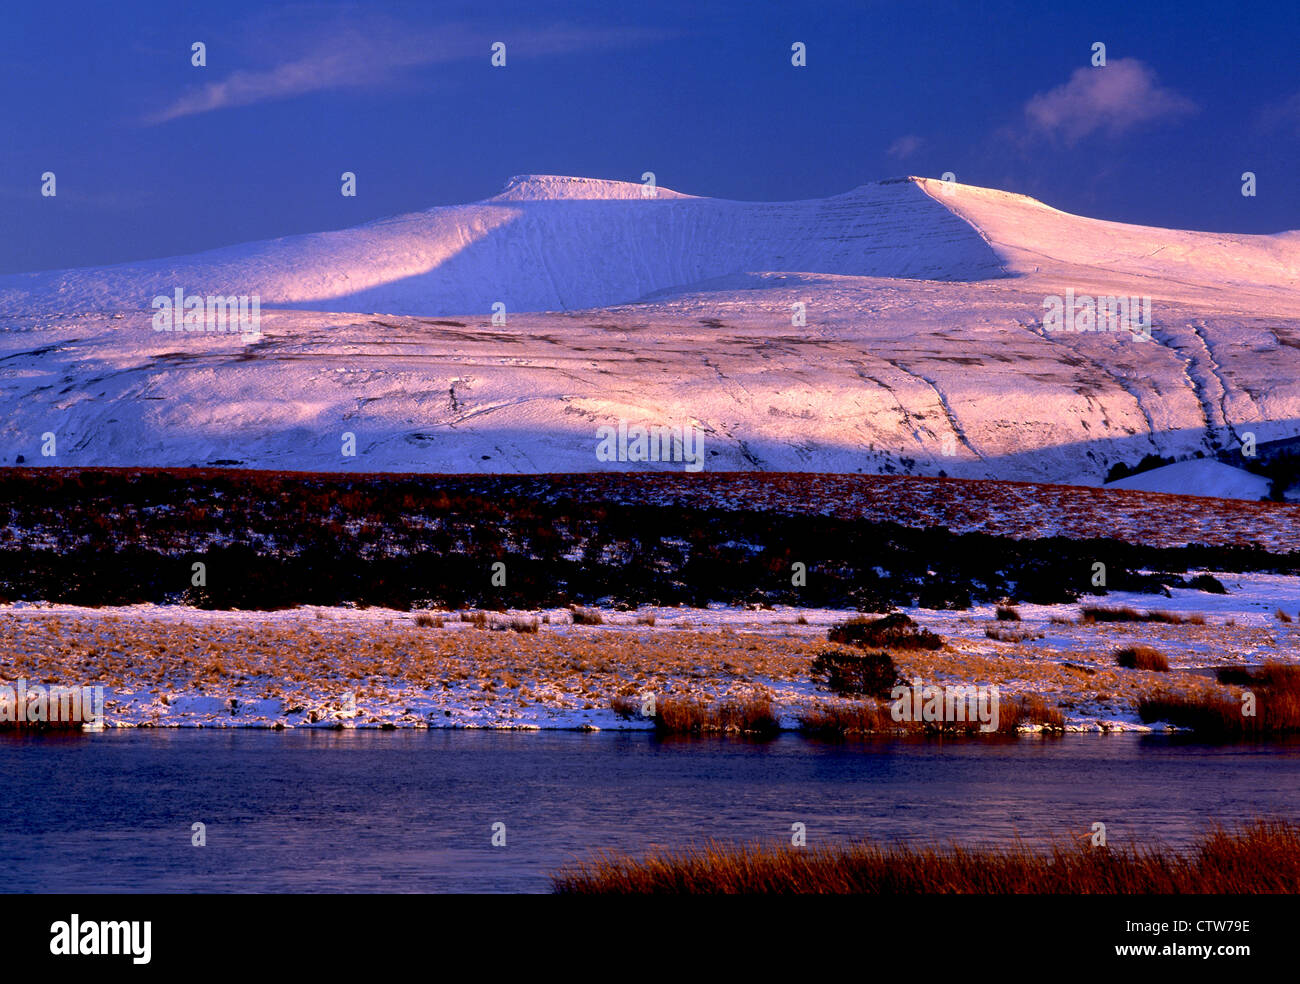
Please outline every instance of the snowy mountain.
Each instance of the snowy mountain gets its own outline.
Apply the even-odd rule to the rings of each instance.
[[[1175,463],[1143,472],[1109,483],[1107,488],[1196,495],[1257,501],[1268,497],[1271,483],[1264,477],[1208,459],[1195,459]]]
[[[643,198],[641,184],[525,175],[511,180],[501,195],[473,205],[436,208],[341,231],[285,238],[173,259],[112,267],[0,278],[0,313],[20,313],[56,302],[64,310],[145,310],[153,297],[181,287],[192,293],[259,294],[264,306],[419,315],[463,315],[489,312],[497,301],[511,311],[572,310],[634,301],[647,294],[739,272],[781,270],[908,279],[971,280],[1000,274],[1000,260],[967,222],[935,203],[913,182],[872,185],[821,202],[747,203],[688,197],[660,187],[655,198]]]
[[[682,466],[598,459],[598,429],[620,424],[700,428],[708,469],[908,472],[1098,484],[1112,463],[1235,447],[1249,433],[1260,443],[1294,437],[1300,422],[1300,233],[1248,236],[1155,229],[1072,216],[1020,195],[918,178],[888,180],[823,200],[759,204],[691,197],[661,187],[648,199],[638,183],[524,175],[491,200],[380,220],[353,229],[266,241],[165,260],[0,277],[0,462],[61,465],[238,463],[259,467],[338,470],[567,471]],[[260,297],[260,334],[153,331],[154,298],[186,294]],[[1150,300],[1147,331],[1051,331],[1043,323],[1053,297],[1081,307],[1102,294]]]

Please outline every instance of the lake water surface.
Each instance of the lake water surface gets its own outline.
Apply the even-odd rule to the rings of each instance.
[[[1134,840],[1183,844],[1215,821],[1270,815],[1300,820],[1300,744],[1206,746],[1160,736],[1082,735],[1005,742],[897,740],[829,745],[789,734],[762,743],[730,739],[661,740],[650,734],[459,731],[231,731],[141,729],[91,735],[0,737],[0,849],[8,874],[4,891],[79,892],[340,892],[547,891],[557,866],[607,850],[639,853],[715,840],[789,843],[791,823],[806,823],[809,845],[863,838],[997,842],[1086,832],[1094,821],[1105,821],[1112,846]],[[206,823],[207,846],[191,846],[191,824]],[[506,846],[492,847],[493,823],[505,823]]]

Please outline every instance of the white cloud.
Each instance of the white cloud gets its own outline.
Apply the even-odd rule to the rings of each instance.
[[[1061,138],[1070,144],[1097,132],[1113,137],[1144,124],[1187,116],[1199,110],[1195,103],[1173,90],[1159,86],[1153,70],[1137,59],[1111,60],[1105,67],[1081,67],[1074,72],[1068,82],[1032,97],[1023,109],[1031,132]]]

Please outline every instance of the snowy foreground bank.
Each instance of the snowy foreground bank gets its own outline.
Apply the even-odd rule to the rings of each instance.
[[[706,702],[767,697],[785,728],[797,728],[799,713],[840,700],[809,678],[809,662],[826,645],[827,628],[855,613],[798,609],[674,608],[600,612],[602,624],[574,625],[569,610],[486,613],[476,622],[456,612],[401,612],[385,609],[305,608],[279,612],[221,612],[162,605],[98,609],[21,603],[0,607],[0,681],[105,687],[107,727],[649,729],[652,722],[635,715],[625,719],[610,707],[615,697],[692,698]],[[895,653],[903,677],[929,684],[997,685],[1003,697],[1040,696],[1063,711],[1068,731],[1161,730],[1138,721],[1135,700],[1160,690],[1181,693],[1233,690],[1215,682],[1213,668],[1253,666],[1269,659],[1300,664],[1300,622],[1283,621],[1277,612],[1295,619],[1300,605],[1300,578],[1263,575],[1221,575],[1227,595],[1174,589],[1169,597],[1117,593],[1089,602],[1201,616],[1182,623],[1081,623],[1079,604],[1017,606],[1020,621],[999,621],[991,605],[951,613],[912,608],[910,616],[946,641],[940,651]],[[1168,674],[1118,668],[1113,655],[1117,647],[1149,645],[1168,657]]]

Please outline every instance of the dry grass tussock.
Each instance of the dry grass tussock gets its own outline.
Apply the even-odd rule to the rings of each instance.
[[[985,627],[984,631],[985,637],[997,641],[1013,643],[1021,643],[1038,639],[1044,634],[1040,631],[1025,627],[1015,627],[993,624]]]
[[[971,736],[1014,735],[1023,727],[1041,726],[1045,730],[1054,732],[1064,730],[1065,718],[1058,708],[1041,697],[1030,695],[1018,698],[1001,697],[999,701],[997,728],[992,731],[981,731],[979,720],[955,721],[895,721],[886,702],[864,701],[819,705],[798,714],[800,730],[814,736],[833,739],[867,735],[967,735]]]
[[[761,736],[774,735],[781,729],[769,698],[760,696],[746,699],[738,699],[709,704],[690,698],[664,698],[656,701],[654,718],[656,730],[663,734],[697,734],[729,732]]]
[[[1143,645],[1133,645],[1118,649],[1114,654],[1116,665],[1126,669],[1133,669],[1157,672],[1167,672],[1171,669],[1168,660],[1162,653],[1152,647]]]
[[[539,630],[539,620],[534,616],[533,618],[514,618],[501,622],[494,621],[490,627],[495,631],[510,631],[527,634],[536,634]]]
[[[1202,736],[1220,739],[1249,738],[1266,738],[1300,734],[1300,666],[1270,662],[1247,676],[1246,690],[1239,694],[1218,692],[1195,694],[1161,692],[1141,699],[1138,704],[1139,717],[1146,723],[1166,722],[1178,727],[1189,728]]]
[[[1084,605],[1081,609],[1080,622],[1085,623],[1117,622],[1160,623],[1174,625],[1205,625],[1205,617],[1198,613],[1179,613],[1155,609],[1143,612],[1128,606],[1118,606]]]

